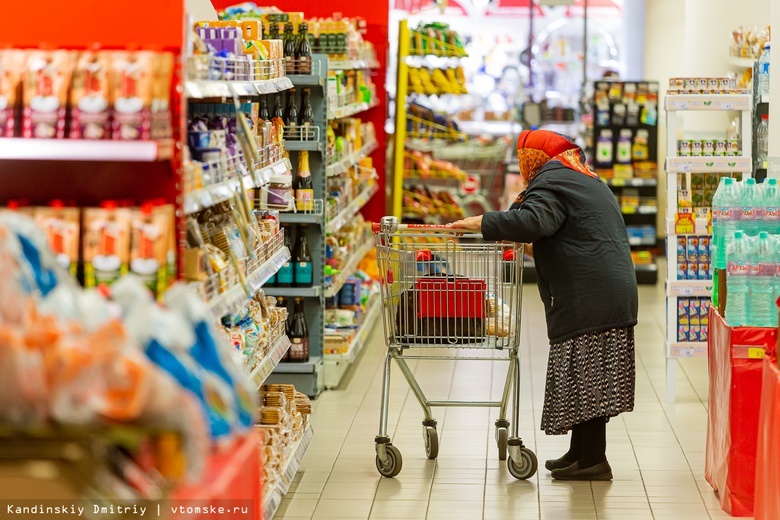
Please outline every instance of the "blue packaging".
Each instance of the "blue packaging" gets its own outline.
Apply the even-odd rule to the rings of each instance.
[[[351,276],[345,283],[339,293],[339,305],[342,307],[356,307],[360,305],[361,285],[362,287],[361,281]]]
[[[686,276],[687,280],[698,280],[698,275],[699,267],[697,262],[695,263],[689,261],[687,268],[687,272]]]
[[[677,267],[677,279],[680,280],[686,280],[688,275],[688,266],[687,262],[678,262]]]
[[[686,256],[687,260],[690,265],[692,263],[697,264],[699,261],[699,237],[693,236],[687,237]]]

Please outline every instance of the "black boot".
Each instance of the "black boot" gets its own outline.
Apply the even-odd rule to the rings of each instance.
[[[582,448],[580,427],[579,423],[572,426],[571,434],[570,447],[568,452],[558,459],[551,459],[546,461],[545,464],[546,469],[551,471],[568,467],[578,460],[581,456]]]
[[[581,438],[582,451],[579,460],[565,468],[557,469],[552,472],[553,478],[560,480],[612,480],[612,473],[611,468],[606,458],[606,417],[598,417],[585,422],[578,425]]]

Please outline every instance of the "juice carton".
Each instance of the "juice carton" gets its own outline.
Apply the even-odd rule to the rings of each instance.
[[[711,279],[710,274],[710,262],[700,262],[698,266],[698,270],[697,279],[700,280],[707,280]]]
[[[686,262],[687,256],[687,241],[685,236],[679,236],[677,239],[677,259],[678,263],[682,263]]]
[[[703,237],[698,237],[699,241],[698,253],[700,262],[710,262],[710,245],[711,241],[709,236],[701,236]]]
[[[699,313],[699,298],[691,298],[688,302],[688,313],[689,321],[690,325],[697,325],[697,326],[701,324]]]
[[[686,279],[689,280],[697,280],[698,278],[699,265],[698,262],[688,262],[687,266],[687,270]]]
[[[680,280],[686,280],[688,275],[688,266],[687,262],[678,262],[677,267],[677,279]]]
[[[688,236],[686,242],[686,258],[689,264],[694,263],[698,263],[700,259],[699,256],[699,237],[693,236]]]

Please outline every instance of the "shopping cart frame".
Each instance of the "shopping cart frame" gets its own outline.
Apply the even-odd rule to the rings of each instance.
[[[478,407],[499,408],[499,415],[495,423],[499,460],[506,460],[509,472],[517,479],[528,479],[536,473],[538,463],[535,453],[525,446],[519,435],[520,373],[519,345],[522,302],[523,245],[480,242],[470,246],[462,244],[463,240],[481,240],[481,234],[468,234],[444,225],[399,224],[397,217],[383,217],[380,223],[372,225],[376,236],[378,266],[382,290],[383,324],[387,349],[384,362],[379,432],[375,439],[377,469],[382,476],[390,478],[399,474],[402,467],[401,452],[393,445],[388,432],[388,420],[391,364],[394,359],[424,413],[422,424],[427,459],[437,459],[439,446],[436,420],[431,409],[436,407]],[[434,345],[419,341],[423,330],[414,325],[410,335],[408,322],[404,328],[404,318],[409,305],[413,303],[415,312],[425,304],[407,300],[404,308],[404,284],[409,282],[409,272],[414,280],[422,279],[416,273],[422,264],[433,263],[429,243],[416,250],[413,242],[404,242],[405,238],[420,237],[427,233],[446,237],[446,241],[439,244],[438,253],[444,256],[442,264],[448,269],[452,259],[472,253],[460,267],[478,274],[494,277],[492,289],[497,291],[507,285],[510,304],[506,336],[498,337],[498,322],[494,321],[494,337],[485,329],[478,333],[469,330],[463,343],[449,334],[445,337],[425,336],[437,340]],[[428,400],[407,363],[407,359],[440,360],[485,360],[510,362],[500,401]],[[507,357],[491,357],[447,355],[415,355],[408,352],[416,347],[428,348],[463,349],[480,352],[504,351]],[[492,257],[507,249],[515,251],[511,260]],[[470,307],[467,293],[455,306],[461,309]],[[420,261],[419,251],[428,251],[426,261]],[[414,252],[416,256],[404,263],[404,255]],[[506,419],[511,396],[511,421]],[[494,304],[498,306],[499,294],[493,294]],[[489,303],[483,291],[483,309]],[[395,280],[394,269],[399,270],[399,280]],[[458,264],[456,260],[453,274],[458,274]],[[483,264],[491,268],[482,270]],[[485,287],[491,287],[487,281]]]

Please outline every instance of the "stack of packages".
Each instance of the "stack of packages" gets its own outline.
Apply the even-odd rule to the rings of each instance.
[[[121,51],[15,50],[0,50],[0,68],[4,73],[0,89],[0,137],[142,140],[167,138],[172,136],[170,100],[174,61],[172,53],[145,51]]]
[[[272,348],[285,334],[285,325],[288,313],[286,308],[277,307],[276,298],[266,296],[261,289],[241,312],[223,317],[222,322],[224,330],[235,349],[243,354],[246,363],[250,371],[254,371],[263,359],[268,356]]]
[[[128,274],[111,288],[111,301],[95,290],[84,290],[73,284],[69,275],[58,267],[44,237],[30,218],[11,212],[0,212],[0,311],[0,395],[5,396],[0,419],[6,426],[24,431],[46,427],[78,426],[78,436],[129,426],[138,427],[142,433],[140,441],[111,448],[110,456],[102,459],[118,462],[104,468],[107,473],[95,471],[92,491],[101,496],[155,499],[181,479],[198,480],[210,450],[226,447],[252,428],[255,405],[254,391],[229,347],[222,345],[211,323],[211,315],[192,290],[184,285],[173,287],[165,294],[166,306],[158,305],[139,279]],[[107,436],[109,444],[121,444],[117,437]]]
[[[297,442],[302,439],[308,425],[308,421],[311,414],[311,403],[308,397],[301,393],[296,391],[294,385],[270,384],[261,386],[260,394],[261,404],[259,408],[259,421],[255,428],[260,434],[261,449],[263,454],[262,460],[264,465],[263,480],[263,489],[273,489],[279,482],[282,477],[286,465],[293,455],[293,449]]]

